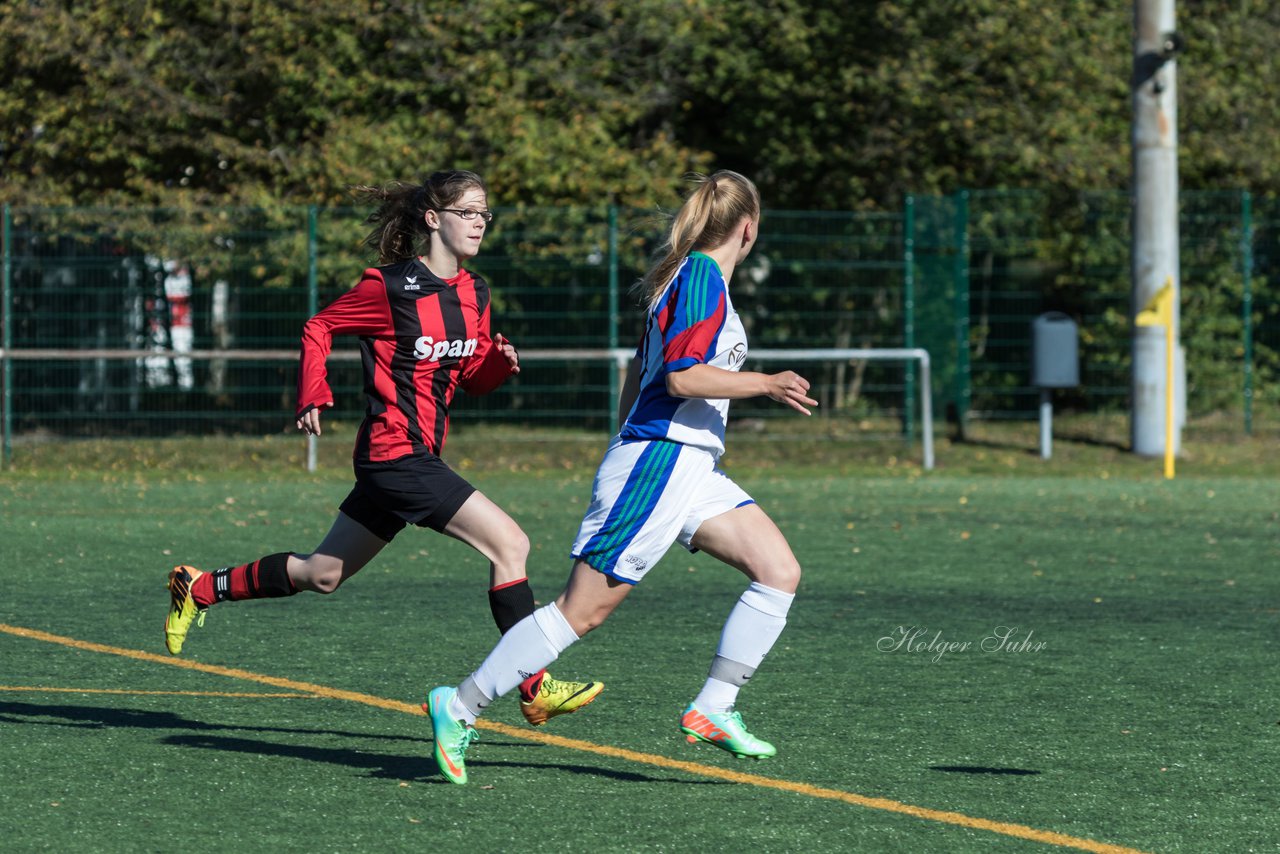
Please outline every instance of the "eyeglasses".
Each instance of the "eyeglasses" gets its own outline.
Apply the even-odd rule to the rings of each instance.
[[[436,209],[442,212],[449,212],[457,214],[461,219],[469,221],[475,219],[478,215],[487,223],[492,221],[494,216],[493,212],[488,210],[481,211],[469,209]]]

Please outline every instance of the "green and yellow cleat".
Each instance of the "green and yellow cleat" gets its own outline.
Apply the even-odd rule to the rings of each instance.
[[[541,726],[552,717],[574,712],[592,702],[600,694],[604,687],[602,682],[573,682],[556,680],[544,672],[540,683],[531,700],[521,700],[521,709],[527,721],[534,726]]]
[[[191,566],[177,566],[170,572],[167,585],[172,600],[165,622],[165,641],[168,652],[172,655],[179,654],[193,620],[197,621],[197,625],[203,626],[207,608],[202,608],[197,605],[192,596],[191,590],[193,582],[205,573]]]
[[[691,703],[682,716],[679,726],[689,743],[706,742],[729,752],[738,758],[764,759],[776,755],[776,749],[773,745],[752,735],[745,728],[740,713],[736,712],[704,714]]]
[[[434,743],[434,755],[440,771],[450,782],[461,785],[467,783],[467,774],[465,764],[465,753],[470,743],[480,738],[478,731],[461,720],[454,718],[450,711],[451,702],[457,692],[455,688],[437,687],[430,692],[427,701],[422,707],[431,720]]]

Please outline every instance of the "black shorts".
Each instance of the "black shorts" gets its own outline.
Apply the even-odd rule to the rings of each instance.
[[[383,540],[390,542],[405,526],[410,524],[442,531],[467,499],[476,491],[475,487],[451,469],[439,457],[413,455],[389,462],[357,464],[355,468],[356,484],[340,506],[340,511]]]

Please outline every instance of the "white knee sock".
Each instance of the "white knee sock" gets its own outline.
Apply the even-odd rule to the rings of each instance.
[[[707,680],[694,703],[704,713],[723,713],[731,710],[741,687],[748,681],[780,635],[786,623],[786,617],[794,595],[753,582],[740,598],[727,619]]]
[[[505,634],[480,667],[459,686],[451,711],[459,718],[472,724],[489,703],[513,689],[526,679],[552,663],[560,653],[579,638],[553,602],[539,609],[515,625]]]

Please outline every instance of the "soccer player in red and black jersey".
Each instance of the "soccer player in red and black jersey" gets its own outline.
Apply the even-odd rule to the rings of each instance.
[[[304,323],[298,383],[297,427],[307,434],[320,435],[322,411],[334,405],[325,365],[334,334],[359,335],[367,408],[354,449],[355,484],[323,542],[310,554],[282,552],[210,572],[179,565],[169,575],[171,603],[164,628],[169,653],[178,655],[192,622],[214,604],[236,600],[290,596],[302,590],[331,593],[374,558],[407,524],[431,528],[466,542],[490,560],[490,606],[502,634],[534,611],[534,599],[525,573],[530,541],[513,519],[444,463],[439,456],[447,434],[449,406],[459,385],[470,394],[487,394],[520,370],[517,350],[501,335],[490,335],[490,294],[486,281],[460,266],[477,254],[491,218],[484,181],[472,171],[436,171],[422,184],[393,183],[383,187],[361,187],[363,197],[379,205],[367,221],[375,226],[365,243],[378,251],[381,266],[367,269],[356,286]],[[523,683],[522,709],[532,725],[586,705],[602,691],[602,683],[559,682],[540,671]]]

